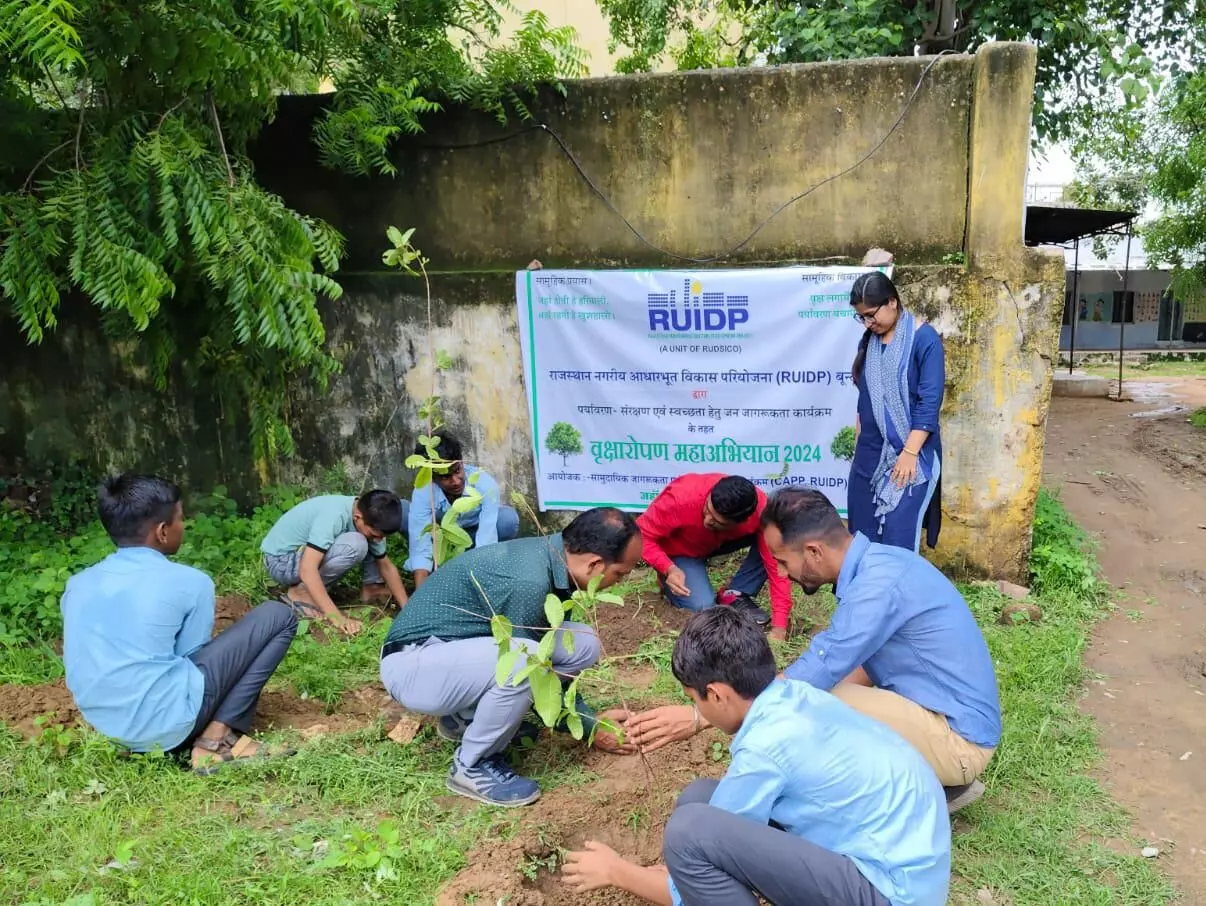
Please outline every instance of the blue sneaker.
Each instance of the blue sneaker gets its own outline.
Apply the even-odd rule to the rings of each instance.
[[[446,782],[447,788],[452,792],[486,804],[503,807],[517,807],[531,804],[540,798],[542,792],[537,782],[516,773],[500,755],[489,756],[470,768],[459,762],[459,753],[454,758]]]
[[[459,743],[463,738],[470,722],[455,714],[441,717],[436,724],[437,735],[448,741]],[[509,744],[520,748],[529,748],[535,745],[541,730],[541,726],[530,720],[524,720]]]

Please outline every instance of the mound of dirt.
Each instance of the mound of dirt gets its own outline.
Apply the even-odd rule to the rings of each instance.
[[[36,735],[41,730],[34,724],[37,718],[45,716],[50,724],[72,726],[81,723],[81,718],[72,696],[62,679],[52,684],[30,685],[0,685],[0,722],[26,736]]]
[[[352,732],[371,725],[382,715],[390,725],[406,714],[378,684],[368,684],[345,695],[331,714],[322,701],[302,699],[291,691],[272,690],[261,694],[254,730],[279,729],[309,730],[320,724],[324,733]],[[0,685],[0,723],[28,738],[37,735],[42,729],[34,722],[40,717],[47,717],[47,724],[63,726],[83,725],[84,721],[65,683],[61,680],[53,684],[31,685]]]
[[[634,654],[643,643],[655,636],[680,631],[692,612],[668,605],[659,594],[645,594],[631,596],[623,606],[598,605],[598,622],[602,641],[607,657]]]
[[[271,690],[261,693],[254,730],[281,729],[311,730],[320,726],[323,734],[352,732],[373,724],[380,716],[384,716],[388,724],[396,723],[406,712],[377,684],[368,684],[344,695],[330,714],[322,701],[315,699],[302,699],[291,691]]]
[[[1140,453],[1151,457],[1157,461],[1174,477],[1196,483],[1206,467],[1206,431],[1190,424],[1184,412],[1175,416],[1140,419],[1133,434],[1134,447]]]
[[[219,596],[215,602],[215,614],[213,630],[214,636],[228,628],[235,622],[247,614],[252,608],[250,602],[241,596],[235,595]]]
[[[663,830],[678,794],[696,777],[720,777],[726,765],[716,757],[727,744],[722,733],[710,729],[686,743],[673,744],[649,755],[645,762],[636,757],[616,757],[590,750],[581,756],[586,769],[597,774],[599,779],[585,786],[563,786],[547,792],[537,803],[523,810],[521,831],[505,843],[492,834],[490,842],[470,852],[467,866],[440,892],[436,906],[463,906],[471,902],[505,902],[510,906],[634,906],[640,901],[615,889],[581,894],[564,887],[557,872],[564,851],[578,848],[587,840],[596,840],[614,848],[619,854],[644,864],[660,863]],[[580,746],[560,736],[542,739],[541,745]]]

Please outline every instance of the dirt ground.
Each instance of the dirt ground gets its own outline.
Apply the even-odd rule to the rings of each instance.
[[[677,794],[694,778],[723,774],[721,734],[714,730],[703,733],[687,746],[670,746],[647,758],[618,758],[590,751],[582,758],[584,769],[599,778],[587,786],[568,785],[550,791],[532,808],[523,810],[521,831],[503,844],[495,836],[482,850],[470,852],[466,868],[441,892],[440,906],[458,906],[488,893],[488,903],[505,899],[509,906],[582,906],[638,902],[617,892],[585,896],[571,894],[550,871],[560,851],[594,838],[646,863],[659,862],[663,826]],[[297,729],[305,735],[352,731],[370,725],[382,715],[391,722],[404,713],[375,682],[347,693],[332,714],[327,714],[321,702],[301,699],[290,691],[270,690],[261,695],[256,728]],[[606,655],[619,658],[615,675],[631,688],[646,686],[655,678],[651,665],[622,659],[636,652],[645,640],[681,628],[688,614],[665,605],[659,595],[643,594],[601,618]],[[39,731],[33,720],[47,714],[53,724],[78,725],[82,720],[63,681],[37,686],[0,686],[0,720],[28,735]],[[249,609],[242,599],[222,598],[217,605],[215,632],[223,629]],[[567,737],[547,734],[542,746],[581,746]],[[450,808],[466,804],[448,796]],[[516,817],[510,814],[499,817],[504,822]],[[511,868],[500,875],[500,866]]]
[[[1062,490],[1063,501],[1076,521],[1100,539],[1099,557],[1106,578],[1120,590],[1115,614],[1097,630],[1085,663],[1100,676],[1090,682],[1082,706],[1098,720],[1106,756],[1100,772],[1105,785],[1136,817],[1138,833],[1154,846],[1190,904],[1206,904],[1206,662],[1206,432],[1187,423],[1190,410],[1206,405],[1206,378],[1128,382],[1123,391],[1132,401],[1054,399],[1048,425],[1044,483]],[[1172,406],[1183,408],[1160,415],[1144,415]]]
[[[720,777],[726,765],[715,757],[722,749],[713,747],[724,737],[718,730],[708,730],[685,744],[672,745],[649,755],[647,765],[635,757],[620,758],[590,751],[584,759],[584,768],[599,775],[588,787],[563,786],[546,793],[538,802],[523,812],[522,831],[506,843],[495,840],[468,855],[468,866],[442,890],[436,906],[462,906],[469,902],[503,902],[512,906],[635,906],[643,901],[615,889],[582,894],[570,891],[551,870],[561,850],[577,848],[588,839],[600,841],[627,857],[648,865],[660,862],[664,824],[678,793],[697,777]],[[502,871],[503,866],[515,866],[514,870]],[[558,739],[555,745],[571,744]]]

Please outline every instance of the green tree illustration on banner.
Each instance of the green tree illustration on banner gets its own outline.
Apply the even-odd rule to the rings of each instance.
[[[849,461],[853,459],[856,442],[856,436],[853,426],[845,426],[838,432],[831,443],[830,452],[835,459]]]
[[[561,455],[563,460],[563,466],[567,465],[568,456],[583,453],[582,435],[574,426],[567,422],[556,422],[545,437],[545,447],[549,452]]]

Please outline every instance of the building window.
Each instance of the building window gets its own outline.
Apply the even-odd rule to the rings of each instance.
[[[1125,293],[1115,290],[1111,315],[1111,323],[1122,323],[1125,318],[1125,323],[1134,323],[1135,294],[1132,290]]]

